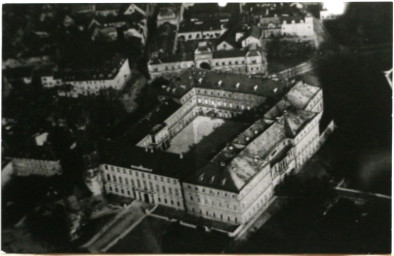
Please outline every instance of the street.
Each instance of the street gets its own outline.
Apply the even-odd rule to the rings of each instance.
[[[86,248],[89,252],[94,253],[104,253],[111,247],[119,240],[126,235],[135,227],[146,217],[145,210],[151,208],[143,202],[134,201],[122,211],[116,215],[112,221],[107,225],[102,228],[90,241],[81,246],[81,248]]]

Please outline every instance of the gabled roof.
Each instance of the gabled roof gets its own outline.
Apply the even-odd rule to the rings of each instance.
[[[249,144],[245,148],[241,153],[240,156],[245,155],[256,155],[264,159],[267,153],[280,141],[286,138],[283,118],[280,118],[254,140]]]
[[[280,95],[284,92],[286,85],[280,82],[269,79],[256,78],[243,74],[239,74],[193,68],[185,69],[179,76],[173,78],[168,85],[164,85],[160,93],[171,97],[180,98],[192,88],[194,87],[201,88],[205,88],[229,91],[255,95],[263,97],[272,97]]]
[[[225,50],[231,50],[235,48],[235,46],[231,43],[225,40],[223,40],[217,43],[216,44],[216,48],[218,48],[222,45],[227,45],[230,47],[226,48],[228,47],[222,47],[227,49]]]
[[[259,119],[250,126],[236,137],[233,141],[232,143],[241,145],[245,146],[255,139],[255,138],[266,130],[273,122],[272,120],[264,119]]]
[[[285,110],[284,113],[284,123],[286,134],[289,137],[295,137],[298,133],[304,126],[307,122],[309,122],[312,118],[316,116],[316,113],[310,112],[311,111],[299,110]]]

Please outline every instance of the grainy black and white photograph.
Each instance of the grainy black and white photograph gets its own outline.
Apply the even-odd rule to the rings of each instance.
[[[111,253],[286,254],[292,253],[391,254],[392,192],[392,90],[393,2],[235,2],[221,3],[211,2],[159,3],[138,2],[128,3],[2,3],[1,249],[8,253]]]

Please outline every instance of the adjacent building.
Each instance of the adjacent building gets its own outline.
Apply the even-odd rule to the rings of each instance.
[[[60,163],[60,159],[55,156],[52,151],[48,146],[37,146],[26,148],[22,151],[15,153],[10,156],[11,162],[12,160],[13,173],[18,176],[23,176],[36,175],[45,176],[62,175],[62,168]]]
[[[99,68],[97,63],[91,67],[83,68],[64,68],[57,71],[47,70],[41,74],[41,80],[43,87],[48,88],[64,85],[69,85],[68,89],[61,92],[61,96],[77,97],[80,95],[97,95],[102,89],[110,89],[119,90],[123,88],[123,87],[130,77],[131,73],[128,60],[120,55],[115,55],[112,59],[106,60]]]
[[[170,78],[177,75],[186,68],[195,67],[244,74],[266,74],[267,70],[267,61],[265,55],[258,46],[253,44],[246,48],[241,49],[235,48],[228,43],[224,41],[215,47],[213,47],[206,42],[202,41],[198,45],[194,52],[176,56],[174,55],[162,58],[153,58],[148,63],[148,69],[152,79],[160,77]]]

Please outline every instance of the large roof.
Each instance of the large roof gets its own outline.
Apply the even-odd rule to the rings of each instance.
[[[242,49],[231,49],[233,50],[228,50],[214,51],[212,57],[213,55],[213,59],[230,58],[241,57],[245,57],[245,56],[247,53],[247,51]]]
[[[303,109],[314,95],[319,91],[322,90],[318,87],[312,86],[307,84],[302,81],[299,81],[296,85],[292,87],[288,93],[286,94],[285,99],[292,105],[298,109]]]
[[[242,145],[245,146],[255,139],[255,138],[267,129],[273,122],[272,120],[263,119],[259,119],[250,126],[244,131],[237,136],[233,141],[234,144]]]
[[[10,154],[4,157],[17,158],[32,159],[41,160],[54,161],[58,161],[59,159],[54,153],[51,146],[46,144],[42,146],[32,145],[34,144],[29,143],[25,143],[25,145],[20,147],[16,147],[18,148],[12,152],[8,153]]]
[[[98,147],[100,154],[100,161],[103,163],[128,168],[132,165],[150,169],[152,173],[169,177],[179,178],[183,176],[186,171],[190,171],[190,165],[186,164],[188,160],[184,158],[180,159],[180,155],[162,151],[148,152],[143,148],[113,141],[104,140],[99,142]]]
[[[151,58],[149,64],[155,64],[168,63],[172,63],[188,61],[193,61],[194,59],[193,53],[185,53],[181,54],[169,54],[161,56],[159,57],[161,58]]]
[[[131,146],[126,147],[119,144],[104,148],[112,150],[102,160],[106,163],[127,167],[134,165],[152,169],[154,173],[172,177],[178,177],[190,183],[238,193],[257,173],[263,170],[264,165],[268,164],[267,157],[276,146],[284,140],[292,138],[299,133],[302,129],[316,114],[302,109],[302,104],[293,104],[284,99],[277,104],[277,108],[271,109],[270,115],[256,121],[230,142],[207,163],[197,170],[198,165],[191,159],[180,159],[178,155],[165,152],[147,152],[142,148],[138,148]],[[222,76],[226,76],[231,74],[195,69],[188,69],[172,82],[180,86],[175,88],[168,87],[170,91],[179,89],[181,95],[194,86],[203,87],[197,80],[203,76],[204,81],[217,80],[217,75],[223,80],[221,89],[226,89],[225,84],[227,80],[234,83],[234,79],[225,80]],[[139,133],[143,135],[150,131],[154,126],[161,123],[177,109],[178,105],[170,101],[159,106],[140,122],[130,133],[134,136]],[[301,83],[296,84],[290,91],[290,95],[301,93],[305,97],[311,97],[320,89]],[[249,85],[255,83],[254,79],[247,77],[241,80],[246,87],[249,78],[253,80]],[[164,108],[163,116],[159,108]],[[172,110],[170,105],[175,104]],[[160,115],[156,119],[154,115]],[[211,85],[217,87],[216,83]],[[272,94],[263,94],[269,96]]]
[[[123,136],[123,139],[132,144],[138,143],[142,139],[148,134],[153,131],[153,129],[159,126],[159,125],[163,125],[164,121],[174,113],[181,105],[171,100],[168,101],[160,102],[156,107],[141,119]]]
[[[180,98],[192,88],[194,87],[199,88],[205,88],[229,91],[256,95],[264,97],[272,97],[280,95],[284,92],[286,86],[283,83],[269,79],[265,79],[257,78],[243,74],[239,74],[217,71],[213,71],[194,68],[191,68],[184,71],[178,76],[172,79],[169,85],[163,85],[161,92],[161,94],[176,98]]]
[[[315,116],[317,114],[309,111],[301,110],[297,110],[287,111],[287,109],[284,113],[284,122],[286,131],[288,136],[296,136],[300,130],[304,127],[305,124]]]
[[[102,11],[117,10],[118,11],[127,4],[121,3],[102,3],[100,4],[95,4],[96,8],[96,11]]]
[[[178,33],[192,32],[209,31],[216,30],[220,30],[221,28],[225,23],[221,22],[217,20],[213,20],[215,21],[207,21],[199,23],[189,22],[185,22],[181,23],[179,29]]]
[[[262,170],[264,165],[269,163],[265,160],[276,145],[287,138],[292,138],[317,114],[312,112],[302,110],[298,110],[291,107],[282,113],[282,115],[274,119],[277,121],[260,119],[253,124],[237,137],[211,160],[212,161],[186,179],[190,182],[201,185],[234,192],[240,191],[256,174]],[[250,139],[246,140],[247,136]]]
[[[96,80],[103,80],[112,79],[118,74],[119,70],[124,63],[127,59],[119,54],[118,53],[112,54],[108,53],[106,54],[102,54],[103,56],[94,57],[90,58],[86,62],[79,66],[72,66],[71,63],[67,66],[63,67],[57,72],[55,72],[54,77],[57,78],[61,78],[65,81],[73,81]],[[104,58],[105,55],[109,58]]]

